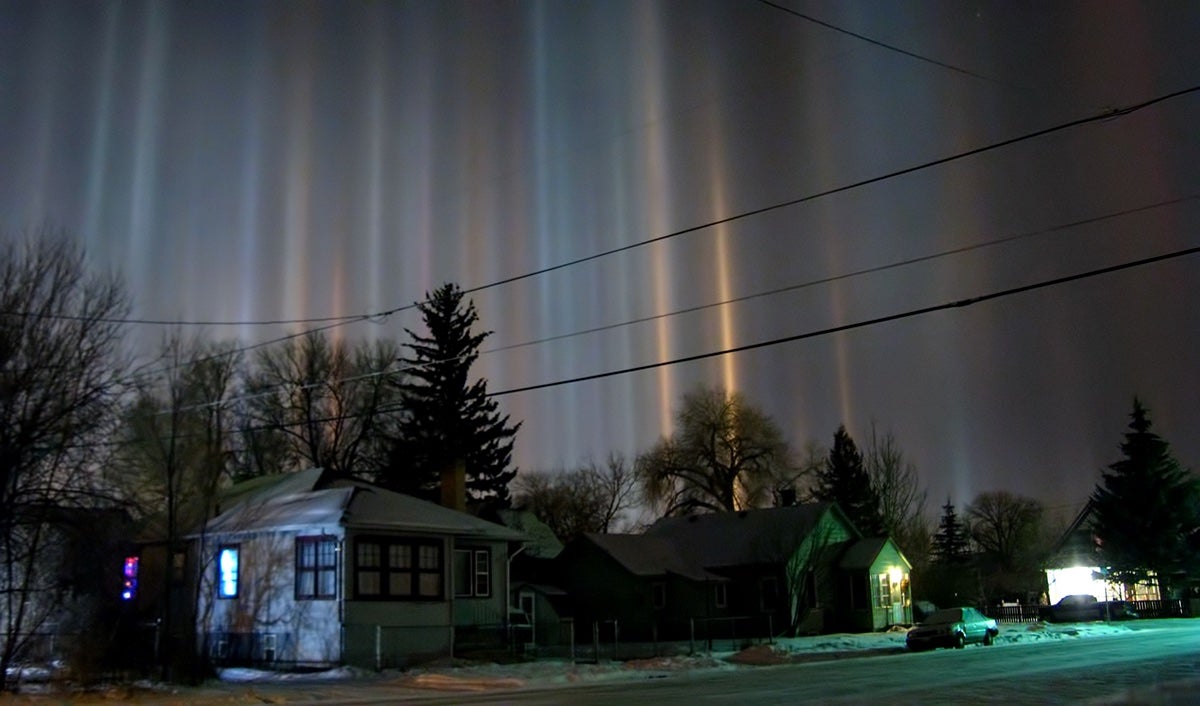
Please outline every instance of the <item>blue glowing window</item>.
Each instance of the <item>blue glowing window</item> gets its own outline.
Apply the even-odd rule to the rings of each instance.
[[[235,598],[238,594],[239,560],[239,550],[237,546],[224,546],[219,549],[217,565],[218,577],[218,598]]]
[[[123,586],[121,595],[122,601],[131,601],[135,598],[137,593],[139,557],[135,556],[125,557],[123,571]]]

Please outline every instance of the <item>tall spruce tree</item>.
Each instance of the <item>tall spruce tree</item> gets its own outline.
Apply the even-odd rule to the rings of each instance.
[[[817,486],[813,495],[819,500],[836,502],[859,531],[865,536],[878,536],[884,532],[880,501],[855,443],[842,424],[835,433],[834,441],[824,467],[818,471]]]
[[[435,493],[442,471],[460,462],[465,465],[467,494],[474,500],[493,499],[508,503],[510,482],[516,475],[516,468],[510,468],[513,441],[521,424],[508,425],[509,416],[500,414],[497,401],[488,397],[485,378],[469,382],[469,369],[479,355],[479,346],[493,332],[472,333],[478,317],[476,309],[456,284],[444,284],[417,304],[429,334],[424,336],[406,330],[412,342],[404,345],[412,354],[402,358],[406,376],[400,383],[404,411],[387,467],[379,480],[384,485],[405,492],[428,497]]]
[[[1200,501],[1196,479],[1175,460],[1167,442],[1152,431],[1148,412],[1135,397],[1129,429],[1121,446],[1124,457],[1110,465],[1092,495],[1094,532],[1099,541],[1100,555],[1114,579],[1128,583],[1156,578],[1162,598],[1167,598],[1171,587],[1188,578],[1200,561],[1196,539],[1200,530]]]
[[[933,538],[932,559],[934,564],[942,566],[952,566],[965,564],[969,558],[969,548],[966,528],[959,519],[951,501],[948,497],[943,509],[943,513],[939,522],[939,527]]]

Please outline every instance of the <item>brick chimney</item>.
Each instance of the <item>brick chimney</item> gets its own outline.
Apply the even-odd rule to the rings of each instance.
[[[450,465],[442,470],[440,476],[441,504],[445,507],[463,512],[466,508],[465,495],[465,460],[456,458]]]

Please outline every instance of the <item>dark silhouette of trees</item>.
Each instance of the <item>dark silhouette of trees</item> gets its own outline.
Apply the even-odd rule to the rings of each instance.
[[[402,359],[405,377],[400,383],[403,412],[380,483],[399,491],[426,497],[437,487],[441,473],[459,463],[464,465],[467,491],[475,500],[494,499],[507,504],[509,496],[508,486],[518,471],[511,467],[512,448],[520,423],[509,425],[509,416],[500,414],[498,402],[488,395],[486,379],[469,380],[470,368],[478,357],[480,344],[493,332],[472,333],[479,318],[474,305],[456,284],[444,284],[417,304],[428,333],[423,336],[407,330],[411,342],[403,345],[412,354]]]
[[[942,506],[943,512],[939,521],[938,529],[933,538],[932,553],[933,564],[941,566],[961,566],[967,564],[970,559],[970,550],[967,529],[959,518],[951,501],[947,498],[946,504]]]
[[[1200,564],[1200,547],[1196,541],[1200,527],[1200,492],[1195,478],[1176,461],[1167,442],[1152,431],[1148,412],[1135,397],[1129,428],[1121,447],[1124,457],[1109,466],[1091,497],[1094,509],[1093,530],[1099,541],[1100,555],[1112,578],[1125,583],[1156,579],[1163,599]]]
[[[215,509],[219,487],[232,476],[235,424],[231,400],[237,390],[241,360],[235,344],[209,344],[196,339],[186,342],[176,334],[166,340],[158,363],[164,366],[158,374],[141,378],[136,394],[123,413],[122,442],[107,475],[143,524],[165,532],[165,559],[162,563],[162,586],[171,587],[183,576],[176,576],[175,554],[185,552],[184,536],[199,529]],[[159,655],[168,679],[174,667],[186,665],[194,639],[193,605],[175,606],[173,589],[163,590],[158,618],[163,631]],[[176,615],[183,616],[182,624],[175,624]]]
[[[880,509],[880,500],[855,443],[842,424],[834,434],[834,442],[823,469],[819,471],[814,496],[819,500],[836,502],[863,536],[877,536],[885,532]]]
[[[625,514],[634,507],[637,499],[636,480],[632,469],[621,456],[613,454],[604,466],[593,462],[577,469],[546,473],[522,472],[513,483],[513,503],[515,507],[529,510],[552,530],[558,539],[565,543],[584,533],[608,533],[619,530],[619,525],[624,524]]]
[[[1050,546],[1043,527],[1044,507],[1038,500],[1004,491],[988,491],[979,494],[966,509],[969,535],[985,561],[978,562],[981,581],[988,598],[1008,597],[1024,601],[1034,598],[1040,593],[1044,581],[1042,571]]]
[[[684,395],[681,406],[677,412],[677,429],[671,437],[661,439],[656,446],[639,457],[636,470],[644,499],[662,516],[704,511],[711,512],[730,511],[763,506],[780,479],[792,476],[791,454],[779,428],[767,415],[747,402],[742,395],[715,388],[702,387]]]
[[[395,369],[399,350],[390,342],[363,343],[353,348],[340,340],[331,341],[321,332],[311,332],[277,346],[260,350],[247,382],[243,424],[244,447],[242,477],[262,475],[319,467],[339,475],[364,474],[378,467],[384,456],[382,434],[388,423],[389,410],[397,410],[398,393],[388,379]]]
[[[870,437],[863,459],[871,485],[879,501],[879,513],[883,534],[890,535],[914,566],[923,566],[928,559],[930,527],[925,512],[927,493],[920,485],[920,480],[915,465],[907,460],[891,432],[879,436],[873,423]]]
[[[59,234],[41,233],[23,245],[0,245],[0,691],[8,686],[11,662],[38,628],[60,610],[68,596],[59,574],[62,564],[60,524],[73,508],[81,511],[112,506],[114,499],[96,472],[107,462],[105,447],[96,444],[111,434],[130,361],[123,349],[120,320],[129,311],[123,285],[116,276],[93,276],[86,273],[83,252]]]

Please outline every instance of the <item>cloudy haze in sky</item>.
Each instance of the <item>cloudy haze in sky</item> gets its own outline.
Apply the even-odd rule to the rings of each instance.
[[[1194,248],[1200,243],[1200,90],[1200,3],[820,2],[734,0],[659,2],[9,2],[0,5],[0,226],[8,238],[48,223],[81,239],[96,265],[121,269],[140,319],[245,322],[381,313],[408,306],[447,280],[470,290],[491,336],[476,369],[497,393],[785,339]],[[776,420],[793,443],[828,442],[840,422],[862,443],[873,421],[894,435],[929,487],[932,508],[949,495],[961,506],[982,490],[1006,489],[1065,506],[1084,501],[1103,466],[1115,459],[1135,393],[1185,466],[1200,467],[1200,255],[1193,254],[972,304],[688,362],[501,396],[502,408],[523,424],[514,455],[521,469],[542,470],[643,451],[668,430],[679,396],[700,383],[739,390]],[[420,320],[411,308],[330,329],[346,339],[402,336]],[[198,329],[251,345],[317,324],[244,324]],[[1145,108],[907,172],[910,168],[1176,93]],[[139,324],[132,339],[152,346],[164,327]]]

